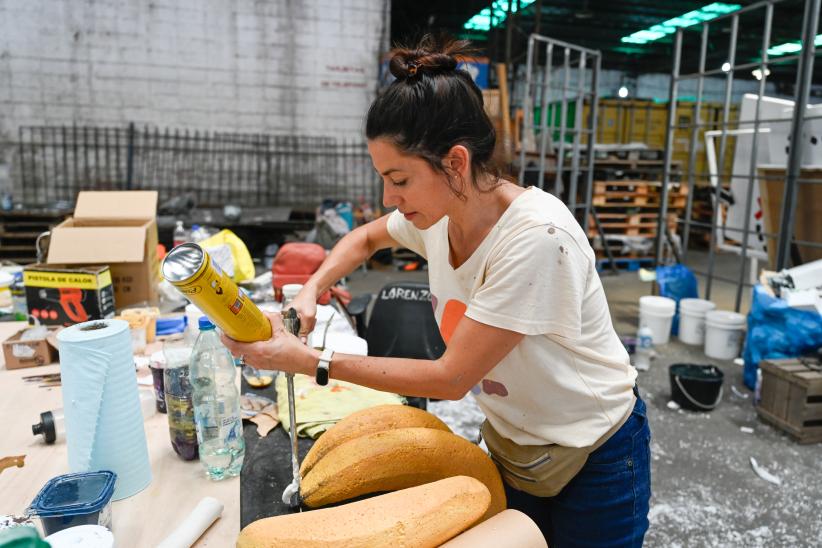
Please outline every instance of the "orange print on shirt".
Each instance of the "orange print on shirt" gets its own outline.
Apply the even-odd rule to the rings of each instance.
[[[447,302],[444,308],[440,324],[440,329],[441,335],[445,343],[448,343],[455,330],[457,325],[467,309],[467,306],[463,303],[457,300],[452,299]]]

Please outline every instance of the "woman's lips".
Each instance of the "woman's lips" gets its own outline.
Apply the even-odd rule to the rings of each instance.
[[[416,212],[410,212],[408,213],[404,213],[404,218],[405,216],[406,220],[411,220],[416,214]]]

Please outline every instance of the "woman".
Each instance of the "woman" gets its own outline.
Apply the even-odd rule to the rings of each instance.
[[[314,327],[317,297],[379,249],[400,245],[427,258],[433,307],[447,349],[440,359],[432,361],[333,354],[329,376],[380,390],[416,396],[457,400],[471,390],[487,418],[481,432],[505,480],[509,507],[522,510],[537,522],[551,546],[640,546],[648,524],[650,434],[643,401],[636,396],[634,369],[612,326],[604,291],[595,269],[595,256],[580,226],[560,200],[534,187],[524,189],[499,177],[491,164],[496,132],[482,107],[482,95],[467,73],[456,69],[457,59],[466,53],[466,42],[439,43],[427,36],[415,49],[394,49],[389,67],[397,80],[378,96],[367,113],[366,132],[372,163],[383,179],[385,206],[397,210],[344,236],[293,303],[306,335]],[[274,334],[269,341],[247,344],[225,339],[232,352],[254,366],[315,375],[321,355],[284,331],[279,317],[271,316]]]

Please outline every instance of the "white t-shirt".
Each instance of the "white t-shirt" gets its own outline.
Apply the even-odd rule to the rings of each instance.
[[[481,323],[522,333],[527,336],[471,390],[485,415],[500,434],[520,445],[558,444],[570,447],[589,447],[627,414],[634,400],[632,390],[637,373],[613,328],[605,294],[595,267],[595,256],[584,233],[566,206],[555,197],[531,186],[514,200],[469,259],[456,269],[450,265],[447,216],[425,231],[417,229],[396,210],[389,216],[388,231],[394,240],[428,259],[429,279],[435,316],[446,344],[463,314]]]

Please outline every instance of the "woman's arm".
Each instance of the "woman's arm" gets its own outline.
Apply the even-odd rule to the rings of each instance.
[[[315,272],[304,286],[319,295],[331,287],[343,277],[349,274],[378,250],[397,245],[387,230],[388,214],[357,228],[345,235],[334,247],[319,269]]]
[[[458,324],[443,356],[436,360],[426,360],[357,356],[335,353],[332,359],[330,371],[331,378],[347,381],[379,390],[413,396],[455,400],[460,399],[508,354],[524,337],[519,333],[486,325],[464,316]],[[253,343],[240,343],[223,336],[223,341],[235,356],[243,355],[246,362],[258,368],[280,370],[314,376],[320,352],[304,345],[295,337],[285,332],[280,317],[272,315],[271,320],[274,334],[269,341]]]
[[[300,332],[303,338],[314,329],[316,321],[316,302],[321,295],[343,277],[349,274],[378,250],[396,245],[387,228],[388,214],[355,229],[343,237],[335,246],[319,268],[304,285],[297,297],[289,305],[297,311],[301,321]]]

